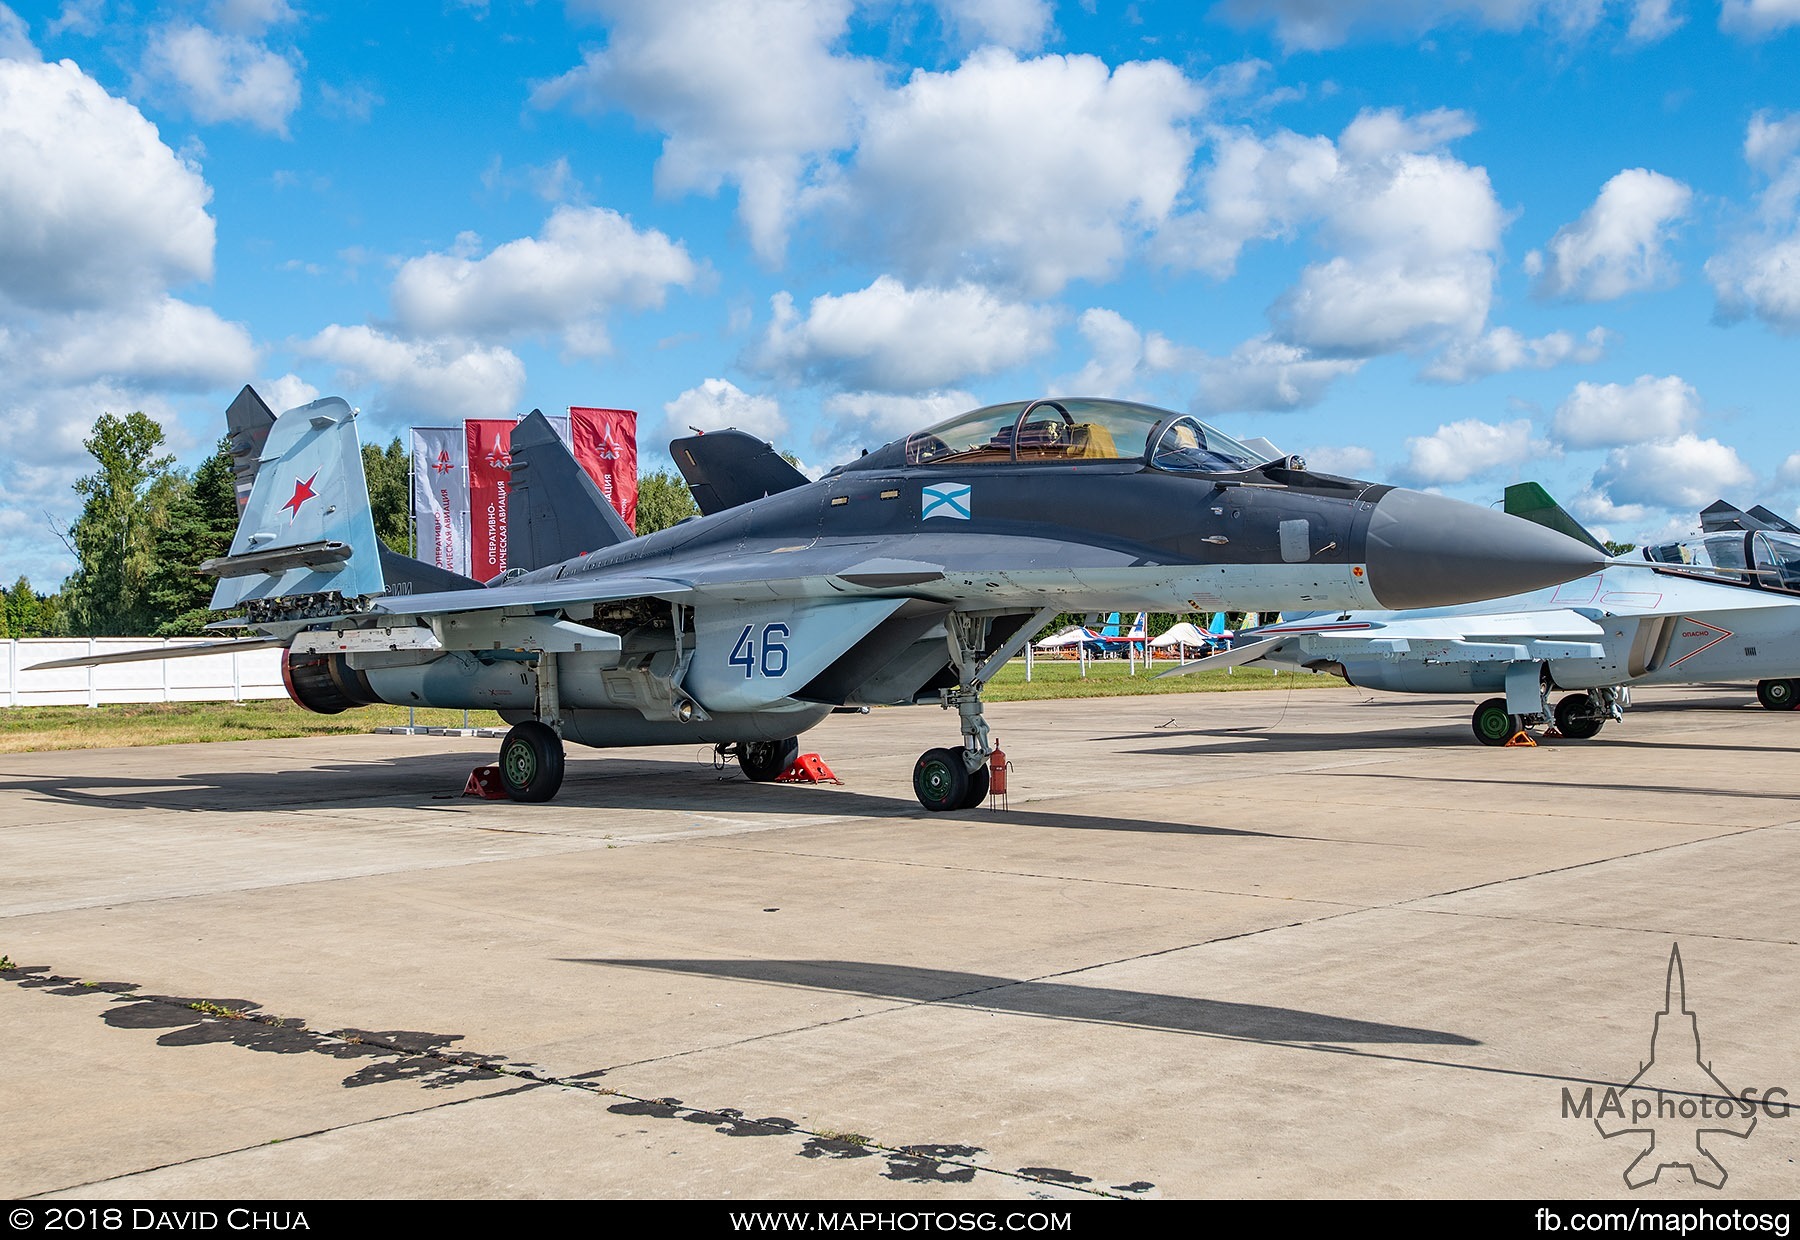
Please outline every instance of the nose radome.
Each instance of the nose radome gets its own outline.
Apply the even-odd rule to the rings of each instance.
[[[1370,588],[1384,608],[1393,609],[1452,605],[1523,593],[1568,581],[1598,570],[1606,560],[1602,553],[1576,539],[1502,512],[1431,494],[1395,488],[1377,502],[1368,525],[1366,553]]]

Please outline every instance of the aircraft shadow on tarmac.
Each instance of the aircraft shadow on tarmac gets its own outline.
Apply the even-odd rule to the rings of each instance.
[[[1474,1047],[1479,1041],[1454,1033],[1373,1022],[1287,1008],[1043,981],[1028,981],[953,971],[926,969],[862,961],[780,960],[586,959],[574,963],[669,972],[853,994],[900,1002],[943,1004],[1036,1017],[1264,1042],[1302,1043],[1409,1044]]]
[[[565,833],[575,826],[605,833],[618,825],[571,815],[569,810],[666,810],[704,815],[757,814],[909,820],[935,826],[1008,826],[1029,828],[1369,844],[1303,835],[1173,821],[1024,809],[973,810],[943,814],[926,812],[908,795],[885,796],[851,790],[750,782],[734,772],[641,758],[572,761],[564,789],[554,806],[466,800],[446,789],[459,788],[468,771],[467,756],[439,754],[281,771],[259,770],[133,777],[121,775],[0,775],[0,792],[26,794],[93,809],[194,810],[262,815],[298,811],[324,812],[398,806],[451,812],[482,811],[475,827],[497,824],[528,831],[536,822]],[[670,830],[688,825],[677,818]]]

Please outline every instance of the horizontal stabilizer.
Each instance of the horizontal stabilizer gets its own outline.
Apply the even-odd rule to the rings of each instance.
[[[1201,658],[1158,673],[1155,678],[1189,675],[1200,672],[1220,670],[1252,663],[1261,659],[1284,639],[1278,637],[1254,641],[1238,645],[1229,650]]]
[[[259,574],[277,574],[296,567],[333,569],[343,566],[351,557],[352,549],[348,544],[338,541],[317,542],[204,560],[198,570],[208,575],[221,578],[244,577]]]
[[[725,429],[673,440],[669,450],[704,516],[808,484],[806,476],[775,452],[771,445],[737,429]]]
[[[402,555],[383,544],[380,548],[380,560],[386,593],[404,595],[482,589],[481,583],[439,566]]]
[[[508,500],[508,542],[506,560],[509,569],[535,570],[630,540],[634,536],[599,487],[578,462],[541,412],[534,410],[513,429],[510,450],[511,485]]]
[[[243,652],[279,647],[286,644],[283,638],[245,638],[232,640],[166,647],[161,646],[102,655],[78,656],[34,664],[20,670],[47,670],[108,665]]]
[[[1505,491],[1504,508],[1505,512],[1576,539],[1604,554],[1608,554],[1604,546],[1557,503],[1539,483],[1526,482],[1508,486]]]

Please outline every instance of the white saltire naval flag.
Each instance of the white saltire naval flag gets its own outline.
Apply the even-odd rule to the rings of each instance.
[[[972,513],[972,485],[951,482],[924,486],[921,496],[921,519],[940,517],[968,520]]]

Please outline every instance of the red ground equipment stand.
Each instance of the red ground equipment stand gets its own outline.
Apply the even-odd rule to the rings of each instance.
[[[843,784],[817,753],[800,754],[791,766],[776,778],[776,782],[789,783],[820,783],[828,781],[835,784]]]
[[[473,768],[463,790],[463,796],[473,796],[485,799],[505,799],[509,796],[502,781],[500,768],[497,764]]]

